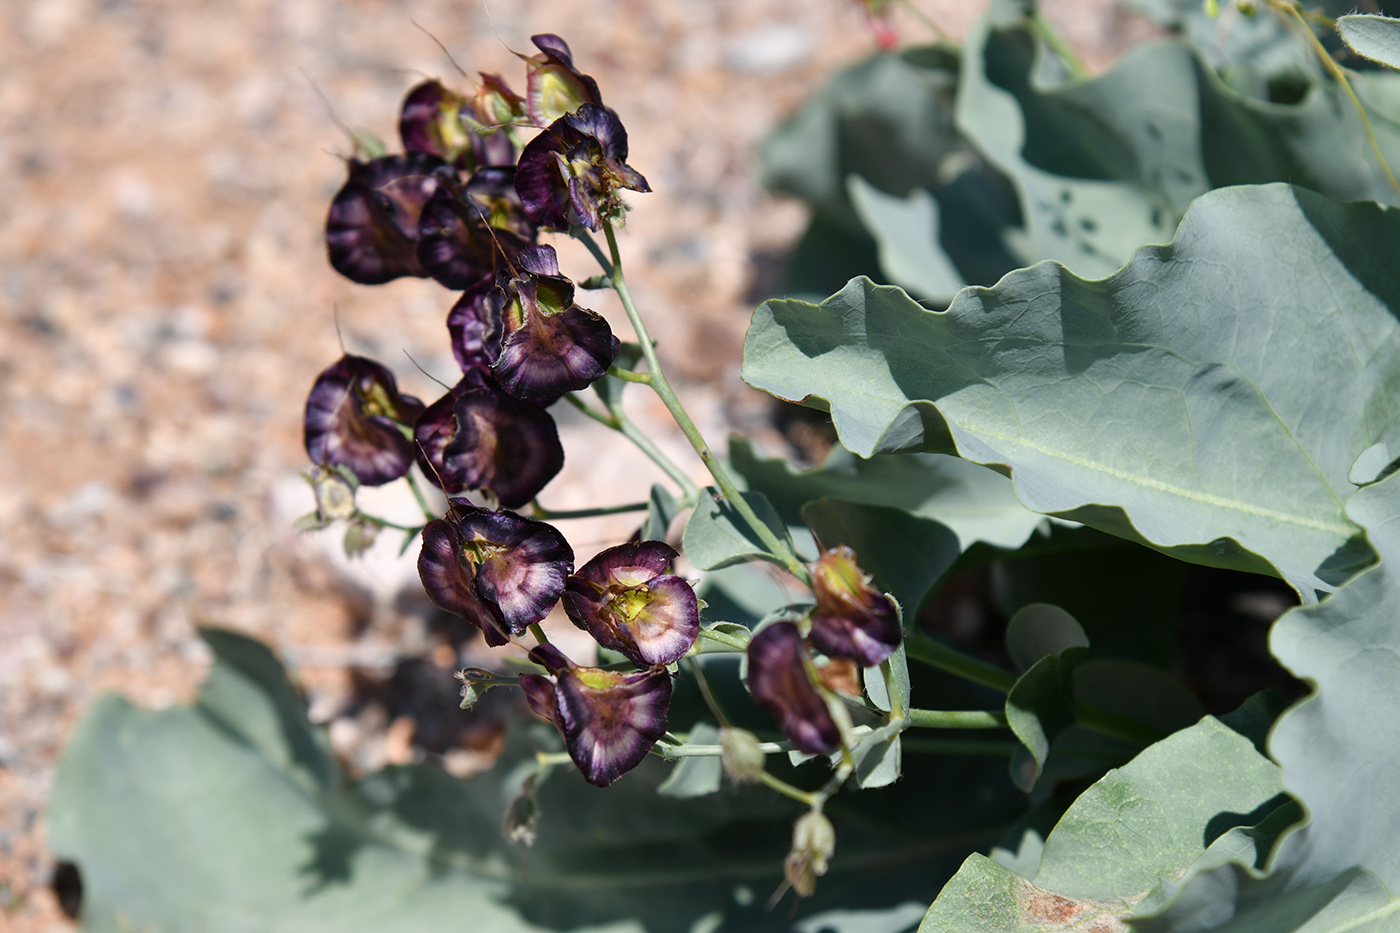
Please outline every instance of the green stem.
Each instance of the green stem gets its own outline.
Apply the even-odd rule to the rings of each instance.
[[[1017,679],[1015,675],[998,667],[966,654],[921,634],[908,634],[905,639],[907,657],[949,672],[1002,693],[1009,693]]]
[[[888,713],[888,719],[891,723],[903,720],[906,714],[903,705],[903,701],[891,659],[888,658],[880,664],[880,669],[891,708]]]
[[[593,420],[613,430],[620,430],[620,426],[616,419],[610,415],[598,411],[579,398],[573,393],[566,393],[564,397],[572,406]]]
[[[624,413],[620,403],[610,407],[614,419],[618,425],[617,429],[665,472],[671,480],[681,488],[687,501],[692,504],[699,499],[700,489],[696,482],[661,450],[649,436],[644,432]]]
[[[529,630],[537,640],[540,645],[548,644],[549,640],[542,628],[538,623],[529,624]]]
[[[381,527],[399,530],[412,534],[417,534],[423,530],[423,525],[412,526],[393,522],[364,512],[356,511],[356,517],[371,524]]]
[[[804,791],[774,776],[765,770],[759,773],[759,780],[771,789],[792,799],[809,806],[818,806],[826,799],[818,792],[812,792]]]
[[[534,517],[541,520],[558,520],[581,519],[633,512],[644,511],[648,508],[648,502],[639,502],[608,506],[574,510],[551,510],[534,501],[532,505]]]
[[[1032,8],[1028,14],[1028,19],[1032,27],[1042,40],[1046,42],[1075,76],[1081,79],[1092,78],[1092,72],[1077,53],[1049,22],[1045,19],[1038,9]]]
[[[432,511],[421,488],[411,470],[404,475],[409,486],[423,513],[428,520],[436,520],[439,516]]]
[[[1285,10],[1298,22],[1323,66],[1345,91],[1361,119],[1370,146],[1391,187],[1400,195],[1400,182],[1393,173],[1382,151],[1367,112],[1352,87],[1340,65],[1332,58],[1296,5],[1278,0],[1267,0],[1274,11]]]
[[[608,374],[624,381],[628,382],[645,384],[650,385],[652,381],[651,373],[643,373],[625,369],[613,365],[608,368]]]
[[[612,281],[630,321],[648,365],[651,386],[668,410],[714,479],[717,486],[767,549],[794,575],[805,583],[811,582],[806,568],[791,549],[760,519],[743,497],[721,462],[713,453],[672,388],[661,366],[652,341],[624,277],[615,231],[610,223],[604,229],[610,252]]]
[[[907,712],[907,721],[911,726],[926,728],[961,729],[993,729],[1006,728],[1008,724],[1006,714],[1000,711],[960,710],[948,711],[912,709]]]
[[[690,665],[703,699],[706,705],[718,723],[723,728],[729,728],[729,722],[711,690],[700,662],[692,658],[690,661]]]
[[[669,760],[691,757],[721,757],[723,749],[722,745],[696,745],[686,744],[675,746],[664,746],[659,743],[653,747],[658,755]],[[764,755],[791,751],[791,745],[787,742],[765,742],[757,745]]]

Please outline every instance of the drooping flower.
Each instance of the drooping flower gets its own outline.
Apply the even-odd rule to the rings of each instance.
[[[454,499],[448,517],[427,523],[422,534],[423,546],[418,563],[420,577],[431,600],[442,609],[459,615],[481,629],[488,645],[498,646],[525,632],[530,625],[543,619],[558,601],[573,565],[573,551],[555,527],[505,511],[493,511],[476,507],[465,500]]]
[[[596,231],[600,225],[620,216],[626,211],[618,191],[623,188],[645,193],[651,190],[645,178],[626,164],[628,147],[626,131],[617,116],[608,108],[586,103],[575,112],[560,117],[526,145],[520,157],[515,183],[526,213],[539,225],[565,231],[575,224]]]
[[[550,676],[521,674],[520,683],[534,712],[553,722],[563,738],[572,760],[589,783],[604,788],[640,763],[655,743],[665,734],[672,687],[670,675],[660,666],[643,672],[624,673],[574,665],[551,645],[545,644],[532,649],[529,658],[547,669]]]
[[[505,507],[515,508],[530,502],[562,468],[564,454],[553,419],[538,405],[516,398],[469,374],[448,393],[428,407],[416,422],[414,434],[418,459],[425,475],[451,496],[470,490],[487,490]]]
[[[545,126],[585,104],[602,105],[599,87],[593,78],[578,71],[574,66],[569,48],[563,39],[553,34],[540,34],[532,37],[532,41],[542,54],[534,56],[519,56],[528,64],[526,101],[530,118],[537,126]]]
[[[537,227],[524,212],[514,188],[514,168],[479,169],[464,186],[458,189],[452,183],[441,185],[436,193],[423,207],[419,223],[417,255],[422,268],[438,282],[451,289],[467,289],[491,275],[499,263],[514,261],[522,248],[534,242]]]
[[[834,851],[835,831],[829,819],[820,810],[812,809],[799,818],[794,825],[792,846],[784,862],[785,879],[799,897],[811,897],[815,892],[816,878],[826,874],[830,857]]]
[[[588,631],[601,646],[620,652],[639,667],[669,664],[683,656],[695,642],[699,629],[698,602],[692,587],[683,579],[667,571],[679,554],[665,542],[649,541],[618,545],[601,552],[569,578],[563,600],[565,611],[576,626]]]
[[[499,355],[492,365],[492,373],[507,392],[519,398],[551,397],[584,388],[603,376],[620,351],[620,343],[602,317],[573,303],[574,285],[560,274],[554,249],[546,244],[522,249],[516,273],[501,286],[504,296],[501,318],[503,333]]]
[[[405,151],[433,153],[467,174],[482,167],[513,165],[515,159],[514,145],[503,126],[513,120],[512,102],[524,102],[494,76],[482,75],[483,83],[474,97],[466,97],[431,79],[416,86],[406,95],[401,110],[399,129]]]
[[[424,151],[360,161],[353,159],[348,161],[349,178],[333,200],[327,216],[325,235],[330,263],[339,273],[360,284],[381,284],[402,276],[426,276],[417,255],[419,221],[424,206],[440,187],[439,171],[452,171],[440,157]]]
[[[393,373],[376,361],[348,354],[319,374],[307,399],[304,421],[304,444],[311,461],[324,466],[343,466],[351,471],[362,485],[383,485],[405,474],[413,460],[413,446],[403,428],[414,424],[424,410],[421,400],[399,393]]]
[[[494,276],[488,276],[465,291],[449,312],[447,324],[453,354],[464,374],[477,386],[492,382],[491,367],[499,354],[501,331],[499,291],[496,287]]]
[[[823,697],[813,685],[809,676],[807,649],[796,625],[786,621],[771,623],[753,636],[748,648],[748,688],[757,704],[778,721],[780,729],[797,750],[810,754],[828,754],[840,747],[840,732]]]
[[[894,601],[872,585],[870,576],[857,564],[855,551],[844,545],[825,551],[811,568],[816,604],[809,638],[814,646],[831,658],[850,658],[865,666],[877,665],[890,656],[902,641],[902,630]]]

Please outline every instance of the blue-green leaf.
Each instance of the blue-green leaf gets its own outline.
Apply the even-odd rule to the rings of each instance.
[[[964,289],[945,313],[927,311],[899,290],[859,279],[819,306],[791,300],[768,300],[757,311],[746,342],[744,376],[752,384],[782,398],[828,407],[843,445],[862,456],[916,450],[954,451],[975,462],[1009,466],[1020,501],[1036,511],[1067,517],[1196,562],[1281,575],[1310,601],[1366,564],[1371,555],[1343,510],[1351,463],[1378,440],[1400,448],[1400,323],[1400,280],[1373,258],[1377,243],[1400,243],[1400,213],[1370,204],[1338,204],[1304,189],[1267,185],[1215,191],[1197,200],[1172,245],[1141,249],[1125,269],[1103,281],[1086,281],[1049,262],[1011,274],[993,288]]]

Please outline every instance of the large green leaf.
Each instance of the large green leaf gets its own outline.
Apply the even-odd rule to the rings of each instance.
[[[1171,905],[1140,928],[1158,933],[1224,929],[1254,933],[1390,931],[1400,923],[1400,725],[1400,628],[1396,625],[1395,608],[1400,602],[1400,481],[1393,476],[1356,494],[1347,508],[1352,518],[1365,528],[1382,561],[1356,577],[1319,605],[1294,609],[1276,623],[1270,640],[1273,653],[1297,676],[1315,683],[1315,693],[1282,715],[1269,738],[1269,751],[1281,766],[1284,786],[1305,806],[1310,823],[1282,840],[1264,878],[1246,858],[1166,888],[1154,906]]]
[[[1038,873],[1029,880],[981,855],[972,855],[932,905],[919,930],[929,933],[1011,933],[1050,930],[1123,931],[1125,917],[1165,878],[1179,876],[1220,840],[1234,852],[1241,850],[1230,830],[1260,822],[1281,805],[1278,768],[1257,752],[1252,742],[1209,716],[1196,725],[1149,747],[1125,767],[1109,772],[1075,801],[1046,839]]]
[[[708,570],[724,568],[756,559],[781,563],[781,557],[773,554],[730,501],[714,487],[704,487],[685,527],[682,539],[682,547],[688,559],[698,568]],[[742,496],[758,517],[779,540],[791,546],[789,530],[762,493],[745,491]]]
[[[1047,524],[1045,517],[1027,509],[1016,497],[1011,481],[1005,475],[955,457],[936,454],[889,455],[864,460],[837,446],[820,467],[798,471],[783,459],[761,457],[746,438],[734,437],[730,439],[730,457],[734,468],[752,489],[764,493],[783,519],[791,524],[802,524],[802,507],[811,500],[826,496],[875,505],[894,506],[941,523],[956,533],[961,551],[980,541],[1005,549],[1016,549]]]
[[[1400,450],[1400,326],[1400,278],[1377,244],[1400,244],[1400,213],[1371,204],[1338,204],[1304,189],[1279,185],[1218,190],[1197,200],[1171,246],[1142,248],[1122,271],[1103,281],[1086,281],[1051,262],[1013,273],[993,288],[964,290],[945,313],[929,312],[898,289],[858,279],[822,304],[770,299],[756,311],[745,345],[744,379],[779,397],[828,408],[843,445],[860,455],[921,450],[955,452],[972,461],[1010,467],[1019,499],[1033,510],[1074,519],[1198,563],[1278,573],[1309,600],[1363,566],[1370,556],[1341,505],[1356,488],[1347,480],[1352,461],[1378,441]]]
[[[1400,19],[1370,14],[1366,15],[1350,15],[1339,17],[1336,22],[1338,33],[1350,48],[1359,54],[1392,68],[1400,68]]]
[[[815,898],[775,915],[764,906],[777,885],[798,807],[765,790],[727,790],[689,801],[655,793],[670,766],[652,758],[605,791],[590,787],[571,767],[559,766],[537,789],[537,842],[525,850],[502,839],[502,817],[527,776],[535,772],[535,751],[558,749],[555,731],[543,722],[515,728],[496,769],[463,782],[431,766],[393,767],[354,782],[335,767],[279,664],[264,645],[230,633],[210,632],[216,662],[196,704],[152,713],[108,695],[89,710],[65,753],[49,803],[49,843],[56,856],[76,863],[82,875],[84,930],[325,931],[460,929],[499,931],[594,930],[618,931],[828,929],[842,933],[904,930],[923,910],[929,884],[947,876],[970,848],[988,843],[1022,807],[995,769],[951,769],[906,762],[907,780],[883,791],[838,796],[827,805],[837,829],[837,852]]]

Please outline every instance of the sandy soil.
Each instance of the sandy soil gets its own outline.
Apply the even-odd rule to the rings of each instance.
[[[430,737],[409,707],[384,700],[387,678],[444,677],[458,661],[452,640],[427,622],[413,571],[386,538],[364,562],[347,563],[332,535],[301,539],[289,525],[311,506],[299,429],[305,394],[317,372],[339,356],[335,315],[345,347],[386,361],[409,390],[429,400],[441,393],[404,355],[445,379],[454,371],[442,324],[452,296],[431,283],[404,280],[369,289],[341,280],[326,264],[321,226],[348,147],[311,82],[343,120],[392,140],[399,98],[422,75],[456,77],[429,31],[469,70],[499,71],[523,87],[511,49],[528,50],[532,32],[560,32],[630,129],[631,160],[656,191],[636,198],[624,241],[634,287],[701,423],[717,439],[732,425],[765,430],[767,406],[737,382],[738,346],[765,274],[800,233],[804,212],[756,188],[754,144],[832,70],[873,48],[857,6],[848,0],[525,0],[482,2],[331,0],[46,0],[0,5],[0,499],[0,931],[72,929],[50,888],[55,863],[43,844],[44,801],[63,745],[90,700],[111,689],[152,707],[188,700],[208,664],[195,625],[228,625],[263,636],[299,664],[313,711],[354,768],[430,755],[463,772],[489,757],[490,737],[467,733]],[[543,499],[557,509],[636,498],[657,473],[581,419],[560,419],[570,465]],[[1061,0],[1043,7],[1093,66],[1102,67],[1139,28],[1109,0]],[[628,535],[631,518],[569,527],[581,558]],[[983,4],[964,0],[921,0],[921,6],[951,34],[962,34]],[[653,405],[636,411],[680,457],[687,450]],[[403,494],[381,493],[368,503],[385,515],[413,516]],[[592,273],[581,249],[560,247],[566,274]],[[626,321],[610,295],[588,298],[624,334]],[[927,35],[915,20],[900,18],[906,37]],[[450,686],[437,707],[455,713]]]

